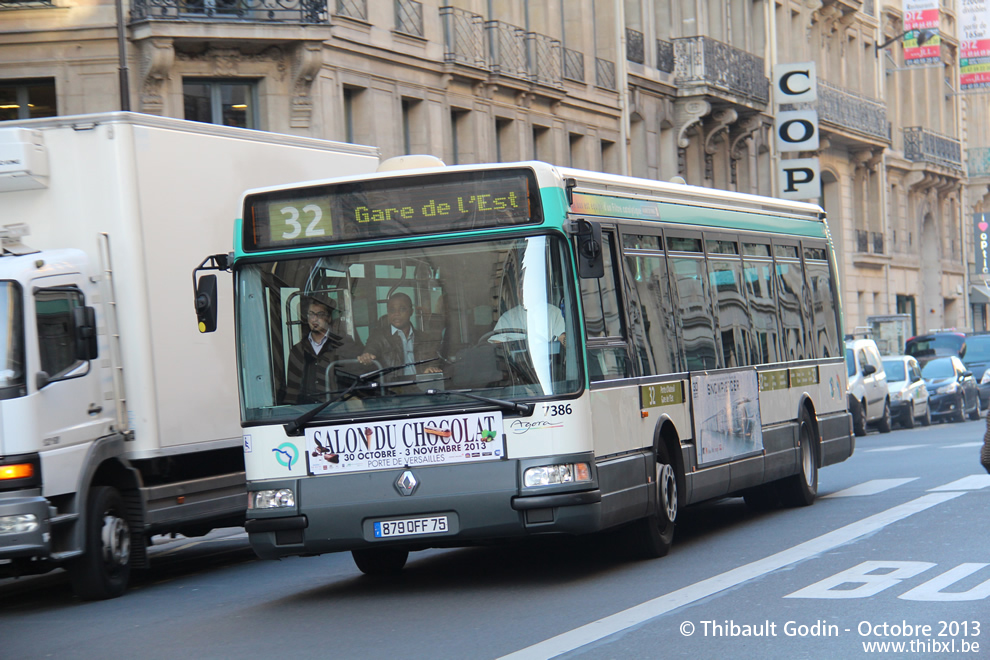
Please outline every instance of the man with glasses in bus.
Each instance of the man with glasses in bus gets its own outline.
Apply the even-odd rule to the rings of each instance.
[[[302,299],[305,310],[304,318],[310,332],[290,350],[288,359],[287,382],[283,402],[287,404],[319,403],[325,400],[328,391],[327,368],[333,362],[346,359],[356,359],[362,352],[362,345],[345,334],[333,331],[336,325],[334,318],[335,308],[331,300],[321,295],[312,294]]]

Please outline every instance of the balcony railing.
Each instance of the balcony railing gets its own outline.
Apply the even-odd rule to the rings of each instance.
[[[464,10],[448,6],[441,6],[440,15],[444,26],[445,38],[445,51],[444,56],[446,62],[486,68],[488,59],[486,49],[484,17],[480,16]]]
[[[960,141],[920,127],[906,127],[904,131],[904,155],[909,161],[930,163],[958,170],[962,170],[961,147]]]
[[[580,52],[571,49],[563,48],[564,67],[563,76],[566,80],[582,83],[585,83],[584,62],[584,54]]]
[[[9,9],[25,9],[30,8],[53,7],[54,5],[53,0],[0,0],[0,10]]]
[[[981,148],[968,148],[968,176],[973,177],[990,176],[990,148],[983,147]]]
[[[499,75],[519,78],[540,84],[562,88],[565,63],[564,50],[558,40],[496,20],[487,21],[481,16],[456,8],[444,6],[439,9],[445,32],[445,62],[468,65],[488,70]],[[583,79],[583,65],[580,74]]]
[[[491,70],[499,74],[523,78],[527,77],[526,56],[526,34],[523,29],[497,20],[485,21],[485,27],[489,42],[491,57]]]
[[[555,86],[561,85],[563,60],[563,50],[560,42],[545,35],[532,32],[526,33],[528,67],[530,79],[540,84]]]
[[[694,36],[674,39],[675,63],[675,79],[679,86],[700,84],[715,88],[735,96],[740,96],[761,104],[769,103],[769,80],[764,74],[763,59],[752,54],[704,36]]]
[[[423,7],[422,3],[415,0],[395,0],[395,19],[396,31],[419,37],[424,37]]]
[[[641,64],[645,63],[645,56],[644,37],[643,33],[629,28],[625,28],[626,40],[626,54],[627,60],[633,62]]]
[[[596,86],[615,91],[617,89],[615,70],[615,65],[613,62],[599,58],[596,58],[595,62],[596,66]]]
[[[335,15],[366,21],[368,20],[368,15],[367,0],[336,0],[336,4]]]
[[[884,104],[876,100],[865,97],[818,78],[818,94],[817,109],[820,120],[832,123],[840,127],[862,133],[881,140],[890,141],[890,124],[886,118],[886,108]]]
[[[328,21],[327,0],[132,0],[130,17],[132,21],[150,20],[207,20],[238,21],[268,23],[290,23],[323,24]]]
[[[673,73],[675,68],[674,43],[667,41],[658,39],[656,42],[657,52],[657,69],[669,73]]]

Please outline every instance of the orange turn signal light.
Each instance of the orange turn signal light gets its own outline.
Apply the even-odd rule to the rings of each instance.
[[[4,465],[0,466],[0,480],[24,479],[34,476],[34,465],[29,463],[19,464]]]
[[[591,481],[591,473],[589,463],[577,463],[575,466],[575,481]]]

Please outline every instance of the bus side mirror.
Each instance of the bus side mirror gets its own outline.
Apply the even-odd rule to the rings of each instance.
[[[203,333],[214,332],[217,326],[217,278],[215,274],[203,275],[198,281],[196,288],[195,304],[199,331]]]
[[[602,248],[601,226],[596,223],[592,223],[584,219],[578,219],[576,223],[577,227],[576,237],[578,272],[580,278],[599,278],[604,276],[604,266]]]
[[[98,358],[97,332],[94,307],[89,306],[73,308],[73,317],[75,328],[75,359],[86,361]]]

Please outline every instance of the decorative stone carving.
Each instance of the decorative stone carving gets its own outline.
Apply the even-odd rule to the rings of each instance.
[[[147,114],[162,115],[164,110],[163,88],[174,62],[175,56],[173,41],[169,38],[154,38],[142,40],[140,49],[141,65],[140,74],[141,78],[140,111]]]
[[[675,119],[674,123],[677,128],[677,146],[682,149],[686,149],[689,145],[690,141],[687,137],[688,130],[693,126],[700,123],[702,118],[711,112],[711,106],[707,101],[699,99],[690,99],[675,104]]]
[[[313,82],[319,73],[323,61],[322,42],[302,42],[296,49],[293,60],[293,91],[290,112],[290,126],[294,128],[308,128],[311,123],[313,104],[310,92]]]

